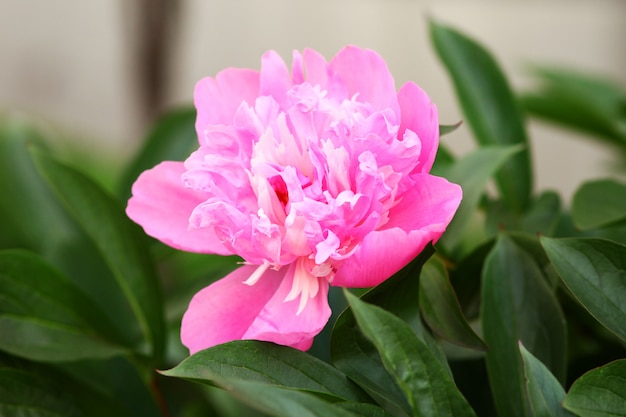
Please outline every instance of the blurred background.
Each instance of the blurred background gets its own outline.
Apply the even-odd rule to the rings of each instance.
[[[532,88],[531,65],[552,65],[605,76],[626,86],[626,2],[622,0],[554,0],[550,1],[444,0],[159,0],[0,0],[0,115],[20,113],[39,122],[56,135],[74,142],[93,153],[122,164],[134,154],[152,121],[165,109],[191,104],[194,82],[229,66],[259,68],[262,52],[275,48],[289,63],[292,49],[315,48],[329,59],[346,43],[376,49],[386,60],[398,86],[411,79],[423,87],[439,107],[441,124],[453,124],[462,118],[450,83],[428,40],[427,20],[430,16],[475,38],[495,55],[517,92]],[[585,179],[613,174],[612,153],[581,135],[533,120],[529,121],[538,189],[557,188],[568,202],[570,194]],[[467,127],[442,138],[453,152],[460,155],[473,148]]]

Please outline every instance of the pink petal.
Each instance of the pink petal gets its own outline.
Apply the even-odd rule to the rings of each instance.
[[[284,61],[276,51],[268,51],[263,56],[260,77],[260,96],[266,95],[271,96],[283,107],[286,103],[286,93],[292,85],[292,80],[287,67]]]
[[[316,295],[308,300],[303,310],[298,313],[300,302],[299,296],[288,302],[284,301],[292,290],[295,274],[299,272],[296,261],[287,267],[283,268],[286,272],[280,286],[265,306],[243,337],[246,338],[273,342],[279,344],[293,347],[302,350],[307,350],[311,346],[313,339],[324,327],[328,321],[331,311],[328,302],[328,284],[325,279],[316,278],[309,275],[306,279],[317,279],[319,287]],[[264,276],[262,280],[268,278]]]
[[[405,193],[402,200],[389,212],[389,222],[383,228],[368,234],[355,253],[342,264],[331,285],[350,287],[367,287],[377,285],[398,271],[419,254],[429,242],[438,240],[445,230],[460,203],[462,192],[460,187],[441,178],[423,174],[415,175],[416,184]]]
[[[212,253],[224,255],[232,254],[221,243],[217,238],[212,228],[189,229],[189,218],[195,207],[207,199],[208,194],[185,188],[180,177],[185,170],[183,162],[176,162],[166,161],[149,170],[142,173],[132,187],[132,196],[127,205],[126,212],[131,219],[143,227],[146,233],[168,245],[181,250],[203,253]]]
[[[399,115],[399,109],[394,80],[384,60],[374,51],[353,46],[348,46],[341,50],[330,62],[330,68],[338,74],[347,85],[349,97],[358,93],[357,100],[361,102],[367,102],[371,103],[373,111],[383,110],[388,108],[392,109],[394,114]]]
[[[402,118],[398,135],[398,139],[402,139],[406,129],[409,129],[416,133],[420,140],[421,144],[421,152],[417,172],[422,172],[426,173],[430,171],[435,158],[439,142],[438,114],[437,109],[428,96],[419,86],[412,82],[408,82],[401,87],[398,93],[398,100]]]
[[[309,300],[305,308],[297,315],[300,299],[284,302],[292,287],[295,263],[278,271],[268,269],[253,286],[242,283],[253,274],[257,267],[249,265],[243,266],[197,293],[193,298],[183,318],[181,330],[182,343],[189,348],[191,354],[218,344],[233,340],[248,339],[268,341],[304,350],[309,348],[315,335],[319,333],[329,319],[330,311],[327,302],[327,284],[320,287],[316,296]]]
[[[256,266],[246,265],[237,269],[222,279],[199,291],[192,299],[187,310],[182,319],[181,332],[182,343],[189,348],[191,354],[218,344],[241,339],[244,334],[276,291],[282,280],[282,272],[268,270],[260,280],[252,286],[243,283],[256,271]]]
[[[244,101],[253,106],[259,94],[259,72],[249,69],[229,68],[218,73],[215,79],[209,77],[201,79],[195,86],[194,95],[194,103],[197,110],[196,128],[199,139],[204,137],[204,131],[208,126],[216,124],[231,125],[239,105]]]

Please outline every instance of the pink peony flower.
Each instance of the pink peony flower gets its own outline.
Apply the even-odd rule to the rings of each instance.
[[[192,353],[233,339],[252,339],[269,341],[305,350],[311,346],[313,337],[321,331],[331,314],[327,299],[328,286],[367,287],[379,284],[412,260],[429,242],[438,240],[451,220],[461,200],[461,187],[429,174],[439,143],[437,108],[417,85],[409,81],[396,93],[393,79],[383,59],[373,51],[347,46],[328,63],[319,53],[309,49],[294,53],[291,73],[276,51],[264,54],[260,71],[228,68],[213,78],[201,79],[194,90],[199,148],[184,162],[164,162],[143,173],[135,183],[126,213],[150,235],[175,248],[191,252],[240,255],[245,265],[195,294],[182,320],[181,339]]]

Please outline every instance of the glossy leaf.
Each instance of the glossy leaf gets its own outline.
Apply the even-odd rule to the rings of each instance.
[[[626,219],[626,185],[610,179],[585,182],[574,194],[572,202],[572,219],[577,227],[584,230],[605,226]]]
[[[505,77],[494,59],[487,50],[476,42],[457,31],[431,20],[430,25],[430,35],[436,51],[453,81],[456,93],[465,117],[476,139],[481,146],[500,145],[519,145],[524,149],[505,163],[497,173],[496,178],[501,197],[510,210],[521,213],[529,203],[533,185],[529,146],[521,111]]]
[[[524,392],[523,368],[518,346],[519,340],[562,381],[565,373],[565,321],[556,298],[543,277],[540,268],[531,256],[519,247],[507,235],[501,235],[485,262],[482,278],[482,301],[481,310],[483,337],[489,348],[486,357],[487,368],[494,400],[499,414],[513,417],[530,415]]]
[[[0,349],[21,357],[46,362],[69,361],[90,358],[103,358],[127,353],[127,348],[120,345],[120,338],[115,332],[107,317],[100,311],[90,298],[62,275],[47,265],[40,257],[26,251],[6,250],[0,252],[0,334]]]
[[[475,416],[470,406],[455,385],[453,380],[447,369],[443,367],[439,361],[423,342],[416,336],[407,324],[392,314],[378,307],[366,303],[346,291],[346,295],[359,327],[367,338],[374,344],[386,369],[393,377],[402,390],[409,403],[414,415],[423,417],[432,416]]]
[[[589,238],[552,239],[543,237],[541,242],[556,270],[569,290],[588,311],[601,323],[621,339],[626,341],[626,285],[626,246],[608,240]]]
[[[463,192],[463,199],[451,223],[448,227],[445,234],[440,238],[440,243],[449,250],[453,250],[460,242],[467,231],[467,227],[476,211],[481,197],[484,193],[487,183],[497,170],[509,159],[522,149],[517,146],[491,146],[481,148],[455,162],[447,171],[440,173],[450,181],[461,185]]]
[[[524,369],[524,373],[526,384],[526,394],[533,416],[542,417],[575,417],[560,405],[565,396],[565,390],[547,368],[536,358],[520,343],[519,347]]]
[[[420,276],[419,301],[421,311],[424,319],[431,329],[441,337],[458,345],[479,350],[487,350],[486,345],[474,332],[468,323],[461,310],[453,288],[449,281],[445,267],[439,259],[433,257],[423,266]]]
[[[313,395],[308,393],[274,385],[248,381],[234,380],[225,379],[220,385],[238,399],[250,406],[270,416],[279,417],[358,417],[359,415],[335,404],[327,402]]]
[[[88,178],[71,168],[57,162],[49,156],[40,152],[34,152],[34,157],[39,170],[71,214],[81,226],[97,247],[127,299],[146,339],[152,348],[155,359],[160,362],[164,346],[164,329],[161,297],[155,270],[147,248],[145,237],[139,228],[126,217],[120,204]]]
[[[130,197],[132,185],[141,173],[165,160],[182,161],[187,158],[192,151],[198,147],[198,141],[195,126],[196,112],[194,108],[182,108],[168,112],[161,117],[152,128],[145,139],[142,147],[126,169],[120,181],[119,194],[124,201]]]
[[[611,417],[626,416],[626,359],[620,359],[599,368],[593,369],[575,381],[567,394],[563,403],[564,407],[579,416],[584,417]]]
[[[365,338],[357,325],[352,311],[348,309],[341,313],[334,326],[331,339],[331,353],[333,364],[361,387],[380,404],[395,415],[411,415],[411,410],[402,392],[394,380],[387,372],[374,345]],[[447,364],[444,353],[423,324],[419,310],[419,276],[422,266],[434,253],[432,246],[428,246],[416,259],[389,279],[364,294],[362,300],[381,307],[399,317],[410,326],[413,331],[429,348],[438,358],[442,364]]]
[[[265,383],[284,386],[295,389],[316,392],[348,401],[366,402],[370,400],[368,396],[337,369],[301,351],[265,342],[245,340],[230,342],[201,351],[188,358],[171,370],[162,372],[164,375],[192,380],[213,385],[221,378]]]

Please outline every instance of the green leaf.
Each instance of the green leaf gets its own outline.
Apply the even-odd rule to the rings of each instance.
[[[388,411],[400,416],[409,415],[411,410],[402,392],[394,380],[387,372],[374,345],[365,338],[357,325],[351,309],[345,309],[337,319],[331,337],[331,355],[333,364],[361,387]],[[434,253],[433,246],[428,246],[418,257],[389,279],[364,294],[362,298],[366,302],[377,305],[393,313],[407,323],[413,331],[435,354],[443,365],[447,365],[444,353],[422,322],[418,304],[419,290],[419,276],[422,266]]]
[[[130,197],[132,185],[142,172],[166,160],[181,161],[187,158],[193,150],[199,146],[195,126],[196,112],[194,108],[181,108],[167,113],[160,118],[152,128],[145,139],[143,146],[129,165],[121,178],[119,188],[119,196],[125,200]]]
[[[626,416],[626,359],[620,359],[604,366],[590,371],[575,381],[566,396],[562,406],[581,417],[609,417]]]
[[[137,340],[137,325],[133,320],[131,310],[120,289],[94,244],[75,221],[71,218],[50,188],[40,175],[33,162],[29,149],[42,148],[42,140],[39,134],[28,126],[12,121],[0,126],[0,231],[0,248],[23,248],[37,253],[66,276],[79,288],[91,296],[95,302],[108,316],[121,334],[131,343]]]
[[[115,331],[108,319],[88,296],[62,275],[49,266],[39,257],[26,251],[12,250],[0,251],[0,331],[2,335],[0,339],[0,348],[17,356],[45,362],[69,361],[90,358],[102,358],[128,353],[127,348],[121,346],[121,337]]]
[[[327,402],[311,394],[279,386],[248,381],[225,379],[220,385],[236,398],[250,406],[270,416],[281,417],[358,417],[358,415],[339,405]]]
[[[226,343],[198,352],[185,360],[173,369],[162,372],[164,375],[192,380],[213,385],[221,378],[227,378],[231,381],[238,380],[260,382],[320,393],[347,401],[366,402],[371,400],[368,396],[337,369],[299,350],[264,342],[244,340]]]
[[[6,355],[0,355],[0,415],[5,416],[63,417],[74,416],[106,417],[110,416],[127,417],[131,415],[120,405],[116,398],[108,397],[79,383],[68,376],[48,366],[25,361]]]
[[[442,136],[453,132],[459,128],[462,124],[464,122],[460,121],[456,123],[451,125],[439,125],[439,135]]]
[[[534,68],[534,73],[541,83],[535,91],[522,94],[521,102],[525,109],[535,116],[575,129],[584,131],[619,147],[626,152],[626,114],[624,110],[626,95],[623,86],[610,80],[588,75],[575,73],[571,71],[553,68]]]
[[[461,346],[479,350],[486,351],[487,347],[484,343],[474,332],[465,318],[461,310],[453,288],[449,281],[445,267],[441,261],[433,257],[423,266],[420,276],[419,301],[420,308],[425,321],[433,331],[443,338]]]
[[[541,242],[556,270],[567,287],[576,298],[595,318],[623,341],[626,341],[626,284],[626,246],[608,240],[588,238],[553,239],[542,237]]]
[[[553,292],[548,286],[535,260],[505,235],[501,235],[485,262],[482,278],[482,299],[481,312],[483,337],[489,348],[486,357],[487,368],[496,407],[500,415],[513,417],[530,415],[524,392],[523,370],[518,345],[519,340],[554,373],[559,380],[563,380],[565,372],[565,320]]]
[[[380,355],[385,368],[393,377],[404,393],[413,411],[413,415],[422,417],[433,416],[475,416],[470,406],[455,385],[453,380],[447,369],[442,366],[438,359],[428,348],[413,332],[409,326],[396,316],[378,307],[365,303],[346,291],[345,293],[360,329],[369,340],[373,343]]]
[[[56,386],[55,381],[34,376],[22,370],[3,367],[0,367],[0,415],[5,416],[54,417],[70,417],[87,416],[76,405],[71,396],[66,395]]]
[[[574,194],[572,204],[572,217],[575,224],[580,229],[585,230],[605,226],[626,219],[626,185],[610,179],[597,180],[584,183]]]
[[[510,212],[502,201],[490,202],[487,212],[486,226],[489,236],[495,236],[498,232],[503,230],[510,231],[520,231],[535,235],[541,235],[552,236],[557,229],[561,214],[561,203],[559,195],[555,192],[550,191],[546,191],[533,200],[527,211],[521,214]]]
[[[39,170],[71,214],[97,247],[127,299],[157,362],[161,360],[164,347],[164,328],[161,296],[155,269],[149,254],[146,239],[140,228],[128,219],[119,203],[105,192],[95,183],[77,171],[57,162],[46,154],[34,151],[33,156]]]
[[[537,359],[520,343],[519,348],[523,363],[526,383],[526,394],[533,415],[539,417],[572,417],[574,416],[560,405],[565,396],[565,391],[561,385],[545,366]]]
[[[521,151],[520,146],[488,146],[477,150],[457,161],[447,170],[440,174],[452,182],[460,185],[463,190],[463,198],[455,216],[440,240],[441,244],[450,251],[457,247],[467,232],[467,227],[475,213],[488,181],[501,166],[515,154]]]
[[[524,150],[513,157],[497,172],[496,179],[502,199],[511,211],[522,212],[530,201],[533,184],[529,146],[521,111],[505,77],[494,59],[485,48],[457,31],[430,20],[430,35],[436,51],[452,79],[454,87],[466,120],[479,144],[483,146],[498,145],[520,145]]]

